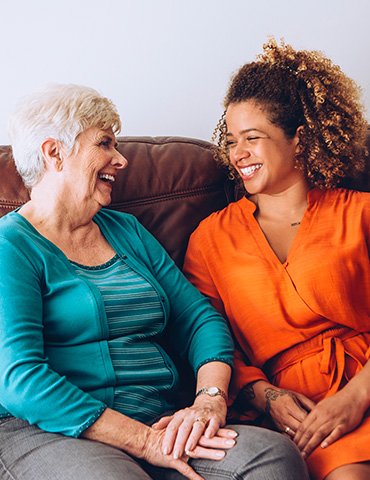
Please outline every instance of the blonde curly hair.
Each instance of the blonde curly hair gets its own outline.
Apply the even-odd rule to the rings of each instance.
[[[299,126],[303,127],[300,137],[300,153],[297,157],[297,166],[302,169],[311,185],[321,187],[332,188],[338,185],[342,180],[357,176],[364,168],[365,139],[368,126],[361,101],[361,91],[357,84],[343,73],[339,66],[335,65],[319,51],[296,51],[282,40],[280,47],[272,37],[263,47],[263,53],[256,57],[256,61],[242,66],[232,79],[224,101],[225,111],[214,132],[213,141],[216,145],[216,160],[229,170],[230,177],[240,180],[229,160],[226,138],[227,128],[225,120],[226,111],[229,105],[252,100],[263,108],[272,123],[282,128],[288,138],[293,138]]]

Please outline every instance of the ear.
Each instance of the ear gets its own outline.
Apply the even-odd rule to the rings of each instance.
[[[47,165],[52,169],[60,171],[62,167],[61,148],[60,142],[52,138],[48,138],[41,144],[41,150]]]
[[[294,141],[296,146],[295,151],[295,155],[297,156],[301,154],[302,153],[301,136],[303,134],[304,128],[303,126],[299,126],[296,131],[296,133],[293,140]]]

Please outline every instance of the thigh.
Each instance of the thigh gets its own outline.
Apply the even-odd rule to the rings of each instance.
[[[308,480],[307,468],[301,455],[293,442],[282,434],[258,427],[233,425],[228,427],[238,431],[237,443],[232,449],[228,450],[224,459],[217,461],[198,459],[191,459],[189,463],[197,473],[207,480],[224,480],[228,479],[249,480]],[[166,470],[149,467],[152,478],[158,480],[184,480],[184,476],[174,470]]]
[[[78,439],[44,431],[35,426],[31,426],[26,422],[12,417],[0,420],[0,478],[6,480],[103,480],[150,480],[150,478],[143,470],[131,457],[120,450],[101,443],[85,439]]]

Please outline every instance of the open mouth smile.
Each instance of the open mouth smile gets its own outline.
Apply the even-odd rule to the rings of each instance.
[[[109,174],[99,173],[98,176],[99,179],[107,183],[110,183],[115,181],[115,177],[114,176]]]
[[[247,176],[251,175],[253,173],[257,170],[261,168],[262,166],[262,164],[256,164],[241,168],[240,169],[242,175]]]

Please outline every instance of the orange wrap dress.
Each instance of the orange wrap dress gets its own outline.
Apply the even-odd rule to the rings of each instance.
[[[316,402],[334,393],[363,367],[370,355],[370,194],[342,189],[321,190],[313,189],[308,192],[308,206],[291,247],[286,262],[281,263],[270,246],[254,216],[256,206],[245,197],[205,219],[191,236],[184,266],[184,272],[193,284],[210,299],[217,310],[224,314],[229,321],[238,346],[230,394],[231,402],[246,384],[263,378],[277,386],[302,393]],[[358,428],[349,433],[327,448],[317,447],[307,460],[311,478],[322,479],[332,470],[345,464],[370,460],[370,418],[367,414]]]

